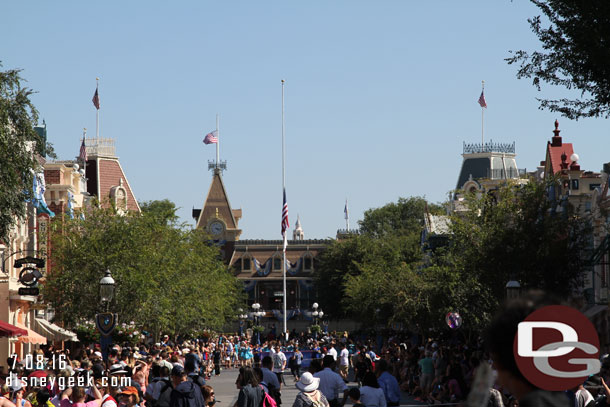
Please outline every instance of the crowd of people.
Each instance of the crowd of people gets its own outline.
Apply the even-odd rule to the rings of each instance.
[[[345,332],[324,334],[319,338],[293,332],[287,340],[267,338],[260,345],[256,339],[238,335],[217,335],[211,338],[177,341],[164,337],[161,342],[131,346],[114,345],[104,356],[96,345],[69,351],[43,347],[30,356],[35,362],[12,358],[8,360],[9,372],[1,372],[2,380],[0,407],[210,407],[215,404],[215,392],[208,382],[224,370],[240,369],[235,385],[238,391],[236,405],[226,407],[340,407],[347,403],[367,407],[390,407],[400,405],[406,399],[427,404],[459,404],[465,401],[481,364],[491,365],[493,357],[483,345],[483,340],[467,341],[455,334],[435,339],[396,333],[368,338],[361,336],[352,337]],[[602,372],[568,393],[577,407],[605,406],[610,390],[606,384],[610,370],[610,363],[603,365]],[[499,407],[520,405],[510,389],[500,384],[489,389],[489,406]],[[296,386],[300,392],[294,400],[282,400],[282,391],[287,385]]]

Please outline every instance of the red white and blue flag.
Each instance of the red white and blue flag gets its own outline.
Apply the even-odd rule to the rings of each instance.
[[[478,100],[479,105],[483,108],[487,108],[486,99],[485,101],[484,91],[482,91],[480,96]]]
[[[101,109],[100,108],[100,101],[98,92],[98,88],[96,86],[96,90],[93,97],[92,101],[97,110]]]
[[[286,197],[286,192],[284,187],[283,194],[283,204],[282,211],[281,232],[283,237],[284,245],[284,252],[286,249],[287,243],[286,232],[289,227],[288,211],[288,207]]]
[[[206,135],[203,140],[203,143],[206,144],[214,144],[218,143],[218,141],[217,130],[214,130]]]
[[[85,143],[85,137],[83,137],[82,143],[80,149],[79,155],[79,159],[86,163],[87,159],[87,153]]]

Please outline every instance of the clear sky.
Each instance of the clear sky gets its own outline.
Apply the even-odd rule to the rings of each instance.
[[[481,142],[481,109],[477,103],[483,79],[486,84],[485,138],[500,142],[516,142],[517,166],[533,171],[543,158],[557,117],[565,141],[573,143],[583,169],[598,171],[609,158],[608,120],[594,119],[572,121],[538,109],[536,97],[573,96],[563,89],[546,87],[538,93],[528,80],[517,80],[514,67],[505,63],[511,49],[539,50],[539,45],[526,20],[540,12],[525,0],[413,1],[337,1],[96,1],[16,1],[4,3],[0,28],[0,58],[4,69],[21,67],[28,86],[38,92],[32,99],[47,123],[49,137],[60,159],[73,159],[78,153],[83,126],[95,135],[95,109],[91,101],[95,88],[95,78],[100,76],[101,136],[115,138],[118,155],[138,201],[168,198],[178,204],[181,219],[192,223],[190,209],[202,207],[212,178],[206,162],[215,158],[215,146],[201,143],[205,134],[215,128],[215,115],[220,114],[221,158],[229,163],[224,178],[232,206],[243,209],[242,238],[280,238],[281,204],[281,79],[285,79],[287,190],[291,227],[299,213],[306,238],[334,237],[337,229],[345,226],[343,209],[347,197],[352,227],[365,211],[408,196],[424,196],[432,201],[443,201],[456,185],[461,162],[462,142]]]

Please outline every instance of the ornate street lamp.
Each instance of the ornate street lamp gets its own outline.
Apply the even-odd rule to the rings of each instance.
[[[241,307],[238,310],[239,326],[239,336],[241,337],[243,334],[243,328],[245,324],[245,320],[249,317],[248,316]]]
[[[319,307],[318,303],[314,303],[312,304],[312,308],[313,310],[312,315],[314,318],[314,324],[316,328],[314,332],[314,339],[317,340],[317,336],[318,332],[317,328],[319,327],[318,324],[318,317],[322,317],[324,313],[323,312],[322,310],[318,311],[318,307]]]
[[[109,269],[107,269],[103,278],[99,281],[100,291],[100,299],[102,304],[107,310],[110,303],[114,295],[115,287],[115,281],[112,277]]]
[[[100,341],[101,349],[104,360],[107,360],[108,354],[108,350],[112,344],[112,339],[111,334],[115,328],[118,321],[118,314],[114,313],[108,312],[110,303],[114,295],[115,289],[115,281],[112,277],[109,269],[106,269],[104,277],[99,281],[100,297],[100,302],[105,311],[95,315],[96,325],[100,333]]]
[[[264,311],[260,309],[261,307],[259,303],[255,303],[251,305],[253,309],[254,310],[253,315],[255,322],[256,338],[257,344],[260,344],[260,330],[259,319],[265,315]]]

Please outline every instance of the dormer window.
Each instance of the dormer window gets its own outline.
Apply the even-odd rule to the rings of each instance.
[[[273,262],[273,269],[276,270],[281,270],[282,268],[282,261],[280,257],[274,257]]]
[[[246,257],[242,259],[242,270],[245,271],[251,271],[251,259],[248,257]]]
[[[123,186],[122,177],[119,181],[119,185],[111,188],[110,192],[110,196],[113,204],[119,213],[125,213],[127,210],[127,194],[126,190]]]
[[[306,255],[303,259],[303,270],[306,271],[312,271],[313,267],[313,259],[310,255]]]

